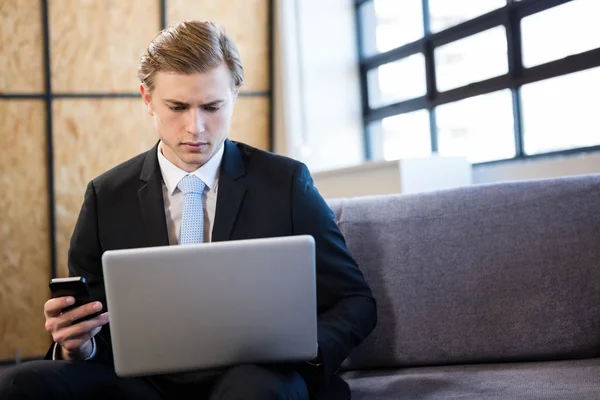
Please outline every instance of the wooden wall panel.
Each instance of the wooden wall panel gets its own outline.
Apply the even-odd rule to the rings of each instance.
[[[50,337],[44,329],[43,305],[49,297],[50,262],[47,170],[47,149],[45,131],[46,120],[44,102],[39,100],[0,100],[0,148],[2,152],[0,159],[0,176],[2,180],[0,196],[0,359],[14,359],[17,348],[24,357],[44,355],[50,343]]]
[[[49,296],[48,284],[51,266],[46,153],[45,106],[42,100],[0,100],[0,147],[3,151],[0,164],[3,189],[0,193],[0,322],[0,360],[14,358],[17,348],[24,357],[40,357],[47,350],[50,338],[43,328],[43,305]],[[136,93],[139,84],[136,71],[141,53],[160,29],[160,2],[152,0],[53,0],[48,2],[52,88],[55,93]],[[69,241],[83,200],[85,188],[89,180],[120,163],[152,147],[157,139],[152,121],[140,98],[53,99],[53,125],[55,205],[58,276],[66,276]],[[241,92],[270,92],[268,0],[167,0],[167,23],[173,23],[185,19],[211,20],[224,26],[238,45],[245,68],[245,84]],[[38,0],[0,0],[0,93],[44,93],[44,85],[42,3]],[[229,137],[263,149],[269,148],[269,99],[268,95],[261,97],[240,97],[236,106]]]
[[[57,267],[60,276],[68,276],[67,259],[70,239],[82,204],[86,187],[90,180],[122,162],[151,148],[158,140],[153,123],[141,99],[121,99],[55,100],[53,107],[54,129],[54,160],[56,213]]]
[[[270,124],[269,105],[269,97],[238,97],[231,122],[229,138],[232,140],[236,140],[264,150],[269,150],[269,128]]]
[[[37,0],[1,0],[0,8],[0,93],[23,93],[40,92],[44,90],[43,39],[41,2]]]
[[[167,0],[167,23],[172,24],[187,19],[215,22],[223,26],[228,34],[232,37],[238,48],[244,66],[245,76],[245,84],[241,91],[265,91],[269,90],[270,67],[269,62],[269,29],[268,22],[269,0],[263,0],[176,0]]]
[[[93,1],[69,0],[51,0],[49,12],[50,25],[52,88],[56,92],[137,92],[139,85],[136,72],[140,56],[160,28],[160,17],[159,2],[152,0],[97,0]]]

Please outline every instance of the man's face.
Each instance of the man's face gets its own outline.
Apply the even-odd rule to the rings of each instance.
[[[163,144],[162,148],[164,156],[175,165],[187,172],[193,172],[207,162],[222,146],[228,134],[232,113],[238,92],[232,88],[231,74],[226,65],[222,65],[205,73],[183,74],[158,72],[156,76],[154,89],[151,94],[141,86],[140,90],[149,112],[154,118],[155,127]]]

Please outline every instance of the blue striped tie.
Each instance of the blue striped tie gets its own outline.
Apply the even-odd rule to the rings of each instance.
[[[186,175],[177,186],[184,193],[184,200],[181,223],[179,244],[191,244],[204,242],[204,218],[202,198],[202,194],[205,187],[205,183],[194,175]]]

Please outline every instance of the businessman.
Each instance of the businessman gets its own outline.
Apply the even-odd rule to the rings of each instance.
[[[370,333],[376,325],[376,304],[360,270],[351,256],[330,210],[315,188],[308,169],[300,162],[227,140],[231,118],[244,76],[239,54],[230,37],[211,22],[185,21],[158,33],[142,56],[138,70],[141,96],[158,134],[157,144],[151,149],[102,174],[89,182],[70,245],[68,266],[70,275],[87,278],[94,302],[67,312],[61,311],[74,301],[69,298],[50,299],[45,305],[46,329],[55,341],[44,360],[24,363],[0,376],[0,399],[114,398],[135,399],[205,398],[219,400],[350,398],[348,387],[337,373],[343,361]],[[318,357],[310,362],[277,367],[258,365],[236,366],[213,376],[195,372],[140,378],[119,378],[114,371],[101,261],[104,250],[281,236],[311,234],[316,243],[318,334]],[[94,319],[71,325],[71,321],[100,310],[104,312]],[[190,192],[198,194],[197,201],[188,201]]]

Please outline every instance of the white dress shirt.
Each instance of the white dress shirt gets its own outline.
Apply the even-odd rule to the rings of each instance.
[[[183,201],[183,194],[177,187],[180,180],[188,174],[187,172],[182,170],[166,159],[162,152],[162,141],[158,146],[158,160],[163,180],[163,196],[169,241],[169,245],[175,245],[179,243]],[[202,198],[204,215],[204,238],[205,242],[210,242],[212,237],[212,228],[214,223],[220,167],[224,151],[225,144],[222,144],[221,147],[208,162],[195,171],[191,173],[200,179],[206,184]],[[92,338],[92,353],[86,360],[92,359],[96,354],[96,343],[94,338]],[[56,360],[58,344],[55,344],[53,351],[53,359]]]
[[[163,179],[163,195],[169,240],[169,245],[174,245],[179,243],[181,221],[183,202],[183,194],[177,187],[179,181],[189,173],[182,170],[169,161],[162,153],[162,141],[158,147],[158,160]],[[204,215],[204,238],[205,242],[210,242],[212,237],[212,228],[214,223],[220,167],[224,151],[224,143],[221,147],[208,162],[195,171],[189,174],[194,175],[200,179],[206,184],[202,198]]]

